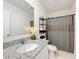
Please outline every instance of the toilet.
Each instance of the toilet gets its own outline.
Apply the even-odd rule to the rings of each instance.
[[[65,51],[59,50],[56,49],[58,48],[54,45],[52,45],[48,44],[48,55],[49,55],[48,59],[75,59],[75,55],[71,53]]]
[[[53,59],[51,58],[55,59],[55,55],[57,54],[57,47],[54,45],[48,44],[48,52],[49,56],[48,59]]]
[[[52,52],[52,56],[56,56],[55,55],[57,52],[57,47],[54,45],[48,44],[48,53],[51,54]]]

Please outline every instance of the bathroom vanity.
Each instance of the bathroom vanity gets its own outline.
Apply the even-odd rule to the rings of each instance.
[[[48,59],[48,47],[46,45],[39,53],[34,59],[41,59],[39,58],[44,59]]]
[[[48,41],[47,40],[28,40],[24,44],[19,43],[19,44],[8,47],[7,48],[3,49],[3,54],[4,54],[3,58],[4,57],[4,59],[13,59],[14,57],[15,59],[40,59],[41,58],[41,59],[48,59],[48,46],[47,45],[48,44]],[[32,49],[35,45],[34,44],[37,44],[36,48],[32,50],[29,51],[29,50],[27,50],[28,48],[24,46],[27,46],[28,44],[30,44],[29,47],[31,44],[33,44],[31,47]],[[20,49],[19,51],[18,49]],[[26,52],[26,50],[28,51]],[[5,55],[6,52],[6,55]],[[30,44],[30,43],[32,43]],[[21,48],[21,47],[23,47]],[[8,42],[9,43],[9,42]],[[23,49],[22,49],[23,48]],[[17,51],[18,51],[18,52]],[[24,52],[25,51],[25,52]]]

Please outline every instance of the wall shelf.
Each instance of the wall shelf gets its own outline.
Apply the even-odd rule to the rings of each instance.
[[[39,30],[40,33],[46,33],[46,30]]]
[[[39,20],[39,27],[40,39],[45,39],[43,38],[47,39],[46,36],[47,38],[46,34],[47,36],[46,24],[47,26],[47,19],[46,19],[42,17],[40,17]],[[44,34],[46,35],[41,35]]]

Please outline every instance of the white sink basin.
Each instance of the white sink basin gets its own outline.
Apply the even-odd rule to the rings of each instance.
[[[38,44],[36,43],[28,43],[30,44],[26,44],[20,47],[15,51],[18,53],[26,53],[31,51],[38,47]]]

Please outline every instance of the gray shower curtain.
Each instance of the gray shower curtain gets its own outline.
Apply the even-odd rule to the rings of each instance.
[[[73,20],[73,16],[63,16],[61,17],[55,17],[47,20],[47,24],[48,34],[48,39],[50,44],[55,45],[56,45],[59,50],[65,50],[63,51],[73,52],[74,50],[74,32],[73,28],[74,30],[73,22],[74,24]]]

